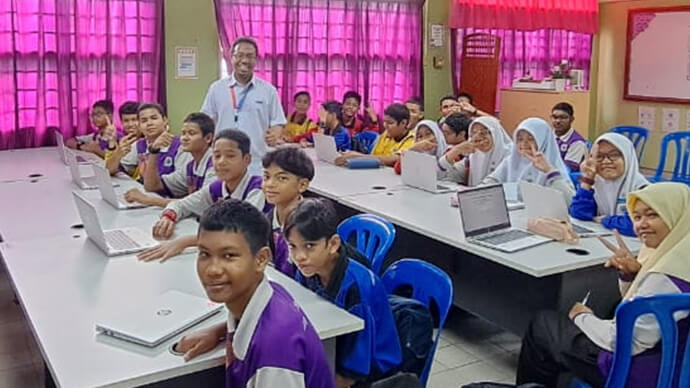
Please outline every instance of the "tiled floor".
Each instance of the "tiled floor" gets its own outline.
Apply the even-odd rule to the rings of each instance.
[[[521,339],[480,319],[456,309],[451,314],[444,330],[436,353],[431,376],[427,386],[431,388],[456,388],[470,382],[489,381],[513,383]],[[0,263],[0,388],[24,388],[43,387],[43,366],[41,356],[20,307],[13,300],[13,293],[3,267]]]

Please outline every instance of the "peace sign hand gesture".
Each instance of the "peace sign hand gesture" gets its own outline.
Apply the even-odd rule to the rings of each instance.
[[[535,168],[540,171],[544,173],[548,173],[554,170],[554,167],[550,165],[550,164],[546,159],[544,155],[540,152],[532,144],[532,150],[531,154],[524,154],[525,157],[530,160]]]
[[[605,265],[607,267],[612,267],[616,269],[621,277],[625,279],[633,278],[641,269],[641,265],[626,245],[618,231],[614,229],[614,233],[618,246],[617,246],[606,240],[600,236],[598,238],[614,255],[606,261]]]
[[[580,169],[583,175],[584,176],[590,179],[594,179],[596,175],[596,159],[597,159],[599,144],[594,144],[590,153],[585,153],[585,159],[581,164]]]

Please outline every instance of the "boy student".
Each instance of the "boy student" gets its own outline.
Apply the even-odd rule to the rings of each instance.
[[[108,143],[108,150],[105,155],[105,166],[112,176],[121,171],[120,162],[122,158],[130,152],[134,143],[144,137],[143,133],[139,127],[138,114],[139,103],[134,101],[127,101],[119,107],[118,112],[123,126],[124,136],[118,141],[117,137],[110,131],[106,132]],[[137,167],[133,170],[127,173],[134,179],[138,181],[141,177]]]
[[[328,101],[322,104],[319,111],[319,127],[318,132],[334,137],[337,150],[341,152],[352,149],[351,136],[342,124],[342,106],[339,102],[332,100],[334,101]],[[309,146],[313,145],[313,138],[312,133],[309,133],[307,138],[301,141],[302,146]]]
[[[95,154],[103,158],[108,147],[108,141],[104,138],[106,131],[114,133],[116,137],[119,137],[112,123],[114,106],[111,100],[100,100],[93,103],[90,115],[91,124],[97,129],[94,133],[78,136],[66,140],[65,144],[68,148],[81,150]]]
[[[268,219],[272,226],[274,240],[275,252],[273,261],[277,269],[291,277],[294,277],[296,270],[290,259],[290,252],[283,233],[283,226],[289,214],[302,200],[302,195],[307,189],[314,176],[314,166],[311,159],[303,150],[296,148],[281,148],[266,154],[262,161],[264,169],[263,178],[263,191],[267,202],[275,206],[267,215]]]
[[[557,104],[552,108],[551,117],[551,123],[555,133],[561,157],[570,171],[575,172],[580,170],[580,165],[584,158],[587,148],[585,139],[571,127],[574,120],[574,108],[568,103],[562,102]]]
[[[459,113],[465,114],[471,118],[486,116],[491,116],[491,115],[476,108],[473,104],[473,99],[472,95],[466,92],[461,92],[458,96],[457,100],[459,105],[454,109],[459,110],[458,114]]]
[[[446,95],[440,99],[440,108],[439,112],[440,114],[440,118],[438,122],[440,126],[449,115],[453,113],[453,108],[458,105],[455,95]]]
[[[153,227],[153,236],[158,239],[166,239],[170,238],[178,221],[193,215],[199,216],[212,205],[220,200],[232,198],[250,203],[266,214],[271,207],[266,202],[261,188],[262,180],[260,176],[253,176],[247,171],[251,162],[250,145],[250,139],[245,133],[238,130],[224,130],[217,133],[213,145],[212,161],[216,172],[216,180],[202,189],[182,199],[171,201],[165,208],[159,220]],[[163,242],[158,246],[147,250],[138,255],[140,260],[147,261],[158,259],[164,261],[180,253],[186,248],[197,245],[196,236],[183,236],[167,242]]]
[[[361,95],[354,91],[348,91],[343,95],[342,112],[342,123],[349,133],[352,136],[363,131],[372,131],[378,133],[379,131],[378,116],[370,106],[366,109],[369,117],[369,122],[365,124],[365,122],[361,119],[358,116],[362,101]]]
[[[229,388],[250,387],[305,387],[334,388],[334,381],[323,346],[315,330],[303,312],[284,288],[265,277],[264,270],[272,255],[270,244],[271,232],[269,223],[255,207],[247,203],[231,200],[216,203],[205,212],[200,221],[198,236],[198,246],[197,273],[209,299],[218,303],[224,303],[229,311],[228,321],[185,336],[175,346],[175,350],[185,354],[184,359],[189,360],[198,355],[213,350],[221,341],[226,343],[226,371],[225,386]]]
[[[385,132],[379,136],[374,146],[370,155],[352,151],[346,152],[336,159],[336,164],[343,166],[348,159],[364,157],[373,157],[378,159],[382,165],[393,166],[397,160],[400,152],[408,149],[413,146],[415,137],[413,132],[408,126],[410,115],[408,108],[404,105],[395,103],[388,106],[384,112],[384,126]]]
[[[378,277],[354,258],[358,258],[359,253],[342,242],[337,232],[338,219],[334,207],[328,200],[308,198],[302,201],[287,218],[284,228],[285,234],[289,242],[293,260],[299,270],[295,279],[306,287],[340,307],[361,318],[364,322],[364,330],[338,338],[336,346],[336,383],[338,387],[348,387],[361,383],[368,383],[378,380],[395,371],[402,361],[402,353],[395,323],[386,291]]]
[[[418,97],[412,97],[405,102],[405,105],[408,109],[410,113],[410,119],[408,125],[409,129],[414,129],[419,122],[424,119],[424,105],[422,100]]]
[[[294,99],[294,111],[287,119],[287,123],[283,132],[283,139],[287,142],[294,142],[298,143],[304,138],[317,129],[317,124],[312,121],[307,115],[311,105],[311,95],[306,91],[300,91],[295,94]]]
[[[468,139],[468,131],[472,120],[468,117],[458,113],[448,116],[441,126],[441,130],[449,147],[451,147],[464,142]]]
[[[212,182],[216,175],[213,165],[212,150],[211,145],[215,128],[215,123],[208,115],[200,112],[189,114],[184,120],[181,136],[179,138],[181,152],[191,155],[192,159],[185,164],[184,168],[177,168],[171,174],[149,177],[149,187],[145,183],[145,187],[148,191],[167,192],[178,198],[196,192],[204,186]],[[138,190],[130,190],[125,198],[131,202],[137,202],[149,205],[164,207],[172,200],[162,198],[158,196],[145,194]]]

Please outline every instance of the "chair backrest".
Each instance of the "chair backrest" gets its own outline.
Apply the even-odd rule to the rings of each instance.
[[[337,229],[337,233],[343,241],[349,242],[353,234],[355,239],[354,244],[355,248],[370,261],[372,270],[375,274],[379,274],[384,261],[395,239],[396,231],[392,223],[380,217],[370,214],[359,214],[351,217],[341,222]]]
[[[368,154],[372,151],[374,144],[378,138],[379,135],[377,133],[370,131],[364,131],[354,135],[354,141],[358,146],[360,152],[363,152]]]
[[[438,307],[439,317],[439,326],[432,347],[429,352],[424,369],[420,378],[423,387],[427,381],[440,335],[453,301],[453,285],[449,276],[439,268],[427,262],[416,259],[403,259],[394,263],[386,270],[381,278],[383,284],[389,294],[401,287],[412,287],[412,298],[422,303],[429,308],[432,301]]]
[[[673,142],[676,148],[676,151],[673,172],[670,180],[690,184],[690,132],[677,132],[667,134],[662,138],[660,160],[655,174],[652,179],[655,181],[664,180],[663,175],[669,144]]]
[[[641,161],[643,156],[647,141],[649,137],[649,130],[645,128],[636,126],[618,126],[611,128],[611,132],[619,133],[629,138],[633,144],[635,149],[637,153],[638,160]]]
[[[625,387],[632,359],[632,335],[635,322],[641,315],[654,314],[659,324],[661,331],[662,356],[657,387],[671,387],[675,373],[679,373],[679,388],[690,388],[690,347],[687,340],[680,372],[675,370],[679,344],[677,323],[673,320],[673,314],[677,311],[690,311],[690,294],[674,294],[637,298],[629,302],[621,303],[616,312],[616,343],[612,368],[606,384],[607,387]]]

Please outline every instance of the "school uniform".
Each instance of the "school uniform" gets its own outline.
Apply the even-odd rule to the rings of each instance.
[[[414,145],[414,131],[410,131],[399,140],[395,140],[392,136],[391,138],[387,131],[380,135],[372,149],[371,155],[378,156],[392,156],[410,148]]]
[[[297,270],[290,257],[290,252],[288,244],[281,225],[278,219],[277,212],[273,206],[267,213],[265,213],[272,226],[272,231],[274,243],[273,262],[275,268],[289,277],[294,278]]]
[[[215,179],[215,171],[213,167],[212,149],[209,147],[200,160],[198,164],[193,160],[188,161],[184,169],[176,169],[173,173],[161,176],[162,183],[172,192],[186,192],[186,194],[191,194],[203,187],[205,183],[207,184],[211,182]]]
[[[328,130],[328,133],[325,134],[333,137],[335,141],[337,151],[342,152],[347,151],[352,149],[352,145],[351,138],[347,130],[341,125],[332,131]],[[316,131],[310,133],[307,139],[310,143],[313,143],[313,133],[318,132]]]
[[[182,197],[188,194],[188,187],[185,185],[175,186],[171,188],[166,186],[165,181],[165,176],[173,173],[178,170],[182,171],[186,171],[187,165],[193,159],[190,153],[184,152],[180,149],[180,140],[179,136],[175,136],[172,141],[170,146],[161,149],[157,158],[157,165],[158,173],[161,178],[164,188],[158,194],[167,197]],[[129,153],[122,158],[120,163],[123,170],[127,173],[131,175],[134,170],[138,168],[140,175],[139,183],[143,183],[143,178],[148,156],[148,144],[145,139],[140,139],[134,145]]]
[[[294,113],[288,116],[287,123],[284,130],[284,134],[290,142],[298,142],[303,139],[305,135],[317,130],[317,125],[308,116],[301,124],[294,121],[295,112]]]
[[[435,121],[429,120],[422,120],[416,124],[412,131],[415,134],[420,126],[424,126],[428,128],[433,134],[435,138],[436,142],[436,148],[433,153],[437,160],[443,157],[447,148],[447,144],[444,135],[440,128]],[[395,163],[393,167],[396,174],[400,175],[402,172],[402,163],[400,157]],[[437,172],[438,178],[441,179],[444,174],[439,165]]]
[[[204,211],[219,200],[232,198],[250,203],[265,214],[273,207],[266,202],[262,189],[262,177],[258,176],[253,176],[247,171],[242,178],[234,190],[229,191],[224,181],[218,179],[192,194],[179,200],[171,201],[166,207],[164,211],[170,210],[174,212],[179,220],[191,216],[201,216]]]
[[[374,123],[370,122],[367,124],[361,119],[356,115],[349,124],[343,123],[343,127],[347,130],[350,136],[353,136],[364,131],[370,131],[378,133],[380,132],[380,129],[378,123]]]
[[[315,330],[304,313],[286,290],[279,285],[270,281],[264,276],[248,303],[238,322],[230,313],[228,320],[228,334],[226,358],[226,388],[252,388],[275,387],[288,388],[335,388],[334,377],[329,367],[324,348]]]
[[[564,135],[556,137],[556,139],[561,157],[566,165],[570,170],[572,172],[576,172],[580,170],[580,165],[584,158],[587,148],[585,139],[576,131],[571,127]]]
[[[77,136],[75,136],[75,140],[76,140],[78,144],[88,144],[93,142],[97,142],[101,151],[107,151],[109,144],[107,140],[102,137],[100,129],[94,133]],[[116,130],[116,140],[120,140],[122,137],[122,133]]]
[[[364,320],[364,327],[361,331],[338,337],[336,341],[336,374],[362,382],[372,382],[395,372],[403,359],[398,334],[386,291],[378,277],[363,265],[347,256],[344,248],[341,248],[339,257],[328,285],[323,285],[317,274],[308,278],[297,272],[296,280],[319,295]]]

